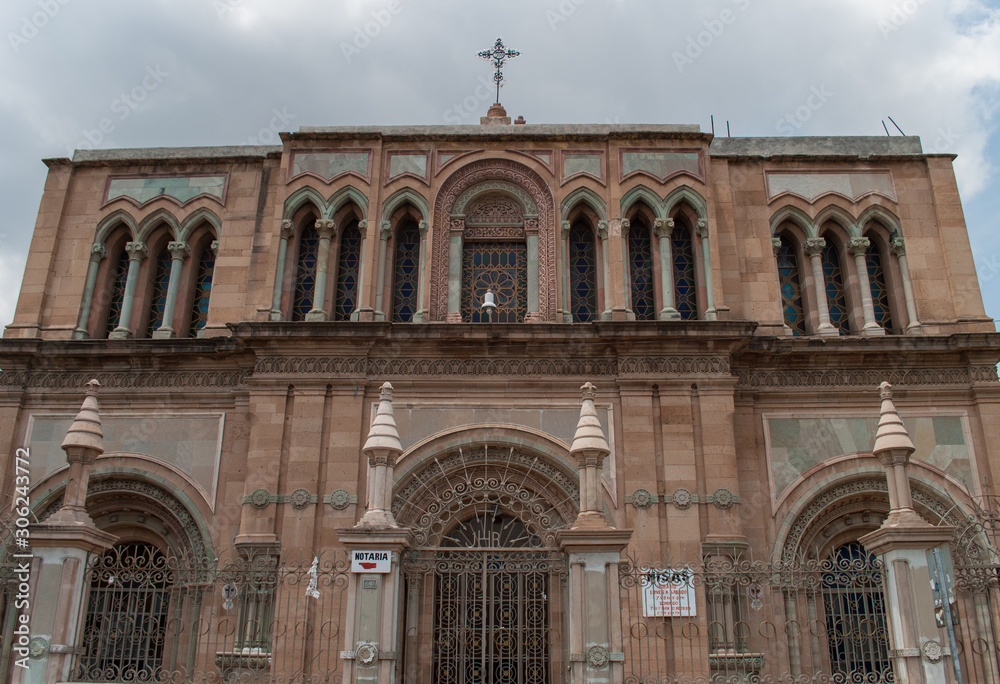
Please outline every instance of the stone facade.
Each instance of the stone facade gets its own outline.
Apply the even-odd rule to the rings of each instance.
[[[104,452],[92,465],[86,508],[98,531],[181,558],[345,558],[348,549],[390,549],[396,559],[377,608],[364,603],[366,587],[356,576],[329,609],[342,627],[334,640],[345,681],[431,680],[432,655],[414,656],[432,626],[433,600],[401,580],[400,569],[487,509],[517,521],[568,569],[569,586],[550,589],[557,622],[615,598],[618,554],[684,563],[718,556],[821,560],[879,527],[890,510],[884,468],[872,453],[882,381],[894,384],[896,404],[916,446],[909,468],[915,510],[930,522],[956,524],[982,496],[994,495],[998,452],[1000,340],[984,311],[950,155],[923,154],[918,138],[714,138],[692,126],[491,125],[458,127],[308,128],[282,135],[282,146],[81,151],[72,160],[52,158],[14,320],[0,345],[0,438],[8,452],[31,448],[32,506],[41,519],[60,508],[70,471],[59,448],[90,379],[99,380]],[[551,636],[544,681],[593,681],[588,673],[623,667],[629,635],[608,630],[603,609],[580,618],[591,638]],[[192,645],[187,656],[173,655],[177,670],[203,658],[235,671],[274,662],[256,645],[224,657]],[[388,381],[399,449],[362,451]],[[604,432],[608,451],[571,452],[581,410],[580,386],[593,382],[590,427]],[[486,494],[446,506],[463,470]],[[479,322],[484,282],[501,298],[493,322]],[[591,483],[599,482],[586,525],[573,527]],[[367,507],[384,526],[358,531]],[[11,459],[0,469],[8,492],[16,479]],[[504,465],[508,476],[490,484],[490,472]],[[369,628],[384,641],[353,638]],[[545,511],[517,499],[520,488]],[[386,649],[402,624],[408,636]]]

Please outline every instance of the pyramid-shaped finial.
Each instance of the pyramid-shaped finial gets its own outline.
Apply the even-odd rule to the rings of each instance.
[[[915,451],[914,446],[892,400],[892,387],[887,381],[880,384],[881,410],[873,451],[876,456],[886,452],[897,451],[906,451],[908,455]]]
[[[362,451],[366,453],[373,451],[387,451],[402,454],[402,449],[394,416],[392,402],[393,387],[388,381],[381,386],[380,399],[375,418],[371,426],[367,440]]]
[[[97,399],[97,394],[101,384],[96,379],[92,379],[87,384],[86,394],[80,410],[69,429],[62,443],[63,450],[68,452],[72,449],[85,449],[93,451],[95,457],[103,453],[103,437]]]
[[[594,402],[596,395],[596,387],[588,381],[581,388],[582,401],[580,415],[571,450],[573,454],[587,451],[594,452],[600,452],[605,455],[611,452],[605,434],[598,417]]]

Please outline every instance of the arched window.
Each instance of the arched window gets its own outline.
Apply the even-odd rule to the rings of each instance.
[[[147,321],[146,337],[151,338],[154,331],[163,324],[171,267],[171,254],[165,245],[160,251],[155,261],[151,296]]]
[[[462,321],[483,322],[518,323],[524,321],[527,311],[527,248],[525,243],[520,241],[476,241],[466,242],[463,247],[462,294]],[[487,290],[494,294],[496,308],[491,314],[480,307]]]
[[[303,321],[308,313],[312,308],[316,281],[319,241],[319,236],[311,219],[307,219],[306,225],[299,236],[298,254],[294,296],[291,321]]]
[[[697,295],[697,286],[695,276],[695,259],[691,233],[690,229],[684,223],[678,222],[671,233],[671,251],[673,259],[673,282],[675,307],[683,320],[694,320],[698,318]]]
[[[202,249],[198,262],[198,269],[195,280],[192,305],[191,320],[189,328],[189,336],[196,337],[205,326],[207,322],[209,303],[215,264],[215,254],[210,245]]]
[[[652,320],[656,319],[650,229],[643,219],[637,218],[631,222],[628,234],[628,259],[631,299],[631,308],[635,315],[635,320]]]
[[[104,337],[109,337],[111,333],[117,326],[121,316],[129,267],[129,257],[123,245],[114,262],[114,269],[110,293],[108,316]]]
[[[780,243],[776,251],[776,257],[782,310],[784,323],[789,327],[794,335],[806,335],[805,316],[802,295],[799,264],[795,247],[785,235],[780,235]]]
[[[353,221],[344,229],[340,241],[335,302],[333,321],[349,321],[352,314],[357,308],[362,237],[357,221]]]
[[[392,321],[397,322],[411,322],[419,308],[418,295],[420,236],[418,228],[411,223],[402,227],[397,233],[394,265]]]
[[[843,335],[849,334],[849,312],[841,264],[837,247],[828,237],[822,253],[822,265],[830,322]]]
[[[143,542],[128,542],[115,545],[88,568],[89,592],[78,672],[75,681],[156,681],[160,678],[170,599],[170,578],[164,554],[153,545]]]
[[[596,318],[597,310],[596,254],[593,231],[584,223],[579,222],[572,226],[569,236],[569,263],[571,310],[573,322],[590,322]]]
[[[888,333],[894,332],[894,328],[889,301],[889,293],[881,250],[875,240],[871,239],[865,254],[872,300],[876,322]]]

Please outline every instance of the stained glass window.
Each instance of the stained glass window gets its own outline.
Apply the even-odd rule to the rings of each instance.
[[[163,320],[171,267],[171,256],[169,250],[164,247],[160,252],[156,260],[152,294],[151,299],[146,334],[147,338],[152,337],[152,333],[162,325]]]
[[[802,335],[806,334],[805,319],[800,282],[798,262],[794,247],[785,237],[781,237],[781,243],[776,256],[781,298],[781,305],[785,324],[792,330],[793,335]]]
[[[891,316],[888,291],[881,253],[876,243],[872,240],[866,251],[866,260],[870,287],[876,322],[885,329],[887,333],[893,332],[893,323]]]
[[[393,302],[392,321],[397,322],[411,322],[420,305],[417,299],[419,272],[419,260],[420,238],[419,230],[414,225],[408,225],[399,230],[396,239],[396,249],[393,288]]]
[[[589,322],[595,320],[597,309],[596,261],[595,252],[594,235],[590,228],[583,224],[576,224],[571,229],[569,236],[569,267],[571,311],[574,322]]]
[[[637,219],[630,228],[628,235],[628,249],[630,284],[632,307],[636,320],[655,320],[655,305],[653,287],[653,268],[650,233],[648,226]]]
[[[349,321],[352,314],[357,308],[362,237],[357,222],[352,222],[344,231],[340,240],[336,296],[333,320],[338,321]]]
[[[313,225],[307,225],[300,234],[295,289],[291,320],[296,321],[305,320],[307,314],[312,308],[316,279],[318,256],[319,235]]]
[[[202,251],[199,261],[198,272],[196,277],[194,297],[189,333],[190,337],[196,337],[199,331],[203,329],[207,322],[208,309],[213,279],[215,260],[215,255],[211,247],[206,247]]]
[[[462,321],[485,322],[489,317],[480,307],[487,289],[494,294],[497,307],[492,314],[492,322],[510,323],[523,322],[527,311],[527,274],[526,270],[527,252],[525,243],[511,242],[467,242],[463,248],[462,293]]]
[[[827,302],[831,324],[838,329],[842,335],[849,334],[848,310],[842,269],[838,251],[835,245],[828,240],[822,252],[822,264]]]
[[[108,318],[104,337],[109,337],[111,333],[117,326],[121,317],[130,259],[124,249],[119,254],[115,265],[111,289]]]
[[[695,278],[695,269],[693,248],[690,230],[686,226],[678,224],[671,233],[671,249],[673,261],[673,280],[675,307],[683,320],[696,320],[698,315],[697,306],[697,288]]]

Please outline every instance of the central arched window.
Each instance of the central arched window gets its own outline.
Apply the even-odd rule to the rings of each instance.
[[[299,237],[297,266],[292,313],[292,321],[304,321],[308,312],[312,309],[316,280],[318,259],[319,235],[313,224],[314,220],[309,218]]]
[[[411,223],[403,226],[397,233],[394,265],[392,321],[397,322],[411,322],[419,308],[418,295],[420,234],[418,228]]]
[[[842,335],[849,335],[849,313],[842,269],[838,249],[828,237],[822,252],[822,265],[829,316],[831,324],[839,330]]]
[[[358,294],[361,258],[362,235],[357,221],[352,221],[343,231],[340,241],[338,261],[336,292],[333,320],[338,321],[349,321],[358,305]]]
[[[118,325],[121,317],[129,267],[129,257],[123,245],[114,263],[114,271],[111,286],[108,315],[105,333],[105,337],[109,337]]]
[[[683,320],[694,320],[698,318],[697,294],[697,287],[695,273],[695,259],[691,231],[684,223],[678,222],[671,233],[671,249],[673,261],[673,281],[675,308]]]
[[[643,219],[637,218],[631,222],[627,238],[629,278],[631,298],[631,308],[635,315],[635,320],[652,320],[656,319],[653,276],[653,262],[651,250],[651,242],[650,229]]]
[[[593,232],[585,223],[579,222],[573,225],[569,234],[569,264],[571,311],[574,322],[590,322],[596,318],[597,312],[596,252]]]
[[[198,271],[196,276],[189,333],[190,337],[196,337],[207,323],[209,304],[215,264],[215,254],[210,246],[206,246],[201,252],[198,263]]]
[[[151,338],[154,331],[163,324],[171,267],[171,254],[165,245],[160,251],[156,259],[148,317],[146,337]]]
[[[875,239],[871,239],[870,244],[866,249],[865,258],[867,265],[868,277],[875,317],[875,322],[888,333],[892,333],[894,329],[890,306],[887,282],[882,253]]]
[[[527,311],[527,274],[526,270],[527,252],[525,243],[510,241],[470,241],[463,246],[462,321],[484,322],[489,319],[488,313],[481,308],[486,292],[491,291],[495,296],[496,308],[492,313],[492,322],[509,323],[523,322]]]

